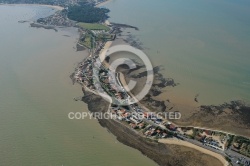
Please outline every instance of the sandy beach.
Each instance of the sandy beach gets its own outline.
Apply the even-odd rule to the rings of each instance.
[[[42,6],[52,8],[56,10],[63,10],[64,8],[65,7],[50,5],[36,4],[0,4],[0,5],[9,6],[17,6],[15,5],[22,6]]]
[[[167,144],[171,144],[185,146],[199,151],[205,154],[207,154],[216,158],[222,163],[223,163],[224,166],[228,166],[229,164],[224,157],[216,153],[200,147],[198,146],[185,141],[174,139],[160,139],[159,142]]]
[[[96,7],[100,7],[103,6],[112,1],[113,0],[107,0],[107,1],[100,3],[97,5],[96,6]]]
[[[106,42],[102,50],[101,50],[99,55],[100,59],[104,66],[107,66],[105,67],[109,68],[109,64],[105,61],[105,57],[108,50],[111,46],[112,45],[112,41],[107,41],[109,42]]]

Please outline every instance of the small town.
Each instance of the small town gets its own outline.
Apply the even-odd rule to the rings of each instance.
[[[250,1],[244,0],[234,1],[230,0],[218,1],[204,0],[200,1],[172,0],[153,1],[148,0],[0,0],[1,39],[0,70],[1,125],[0,166],[25,165],[48,165],[75,166],[79,165],[98,166],[114,166],[119,165],[140,166],[250,166],[250,46]]]
[[[62,10],[57,12],[53,15],[46,18],[37,19],[38,24],[49,26],[64,26],[69,27],[73,26],[78,28],[80,35],[78,42],[78,46],[85,49],[88,49],[90,53],[89,57],[79,64],[74,74],[74,80],[83,86],[83,89],[102,96],[111,102],[108,112],[117,121],[137,132],[137,133],[151,141],[160,141],[163,139],[183,141],[222,155],[232,166],[250,166],[250,139],[222,131],[220,131],[193,126],[179,126],[171,122],[170,119],[156,114],[139,103],[131,104],[126,105],[129,100],[133,100],[135,97],[123,87],[121,73],[117,73],[114,71],[110,70],[106,59],[102,62],[100,58],[101,53],[106,49],[105,46],[108,42],[116,39],[116,35],[120,25],[129,26],[121,24],[113,25],[107,21],[107,20],[101,23],[88,23],[73,21],[67,17],[68,6]],[[95,4],[96,6],[103,1],[97,1]]]
[[[106,64],[108,62],[101,62],[99,55],[105,46],[105,41],[95,41],[95,37],[92,37],[91,43],[92,42],[90,51],[91,55],[82,62],[79,65],[75,72],[74,79],[83,86],[83,88],[96,94],[102,93],[112,101],[109,111],[111,115],[114,119],[136,131],[137,133],[151,141],[156,141],[164,139],[171,139],[188,142],[195,145],[209,150],[224,156],[226,160],[234,166],[239,165],[246,166],[250,166],[250,139],[221,131],[218,131],[210,129],[205,129],[197,127],[186,127],[178,126],[167,119],[160,117],[143,106],[140,103],[132,104],[126,106],[126,100],[133,98],[132,94],[126,91],[120,80],[120,73],[116,73],[110,70]],[[92,31],[92,34],[98,34],[99,31]]]

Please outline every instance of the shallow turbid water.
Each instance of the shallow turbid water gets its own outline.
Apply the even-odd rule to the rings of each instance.
[[[71,166],[128,165],[155,165],[155,163],[144,156],[138,151],[121,144],[116,140],[114,136],[101,127],[96,120],[68,120],[68,112],[80,112],[87,111],[86,105],[81,102],[76,102],[72,98],[82,96],[81,87],[77,85],[73,86],[69,77],[77,63],[84,58],[87,54],[86,52],[75,52],[74,48],[77,36],[76,30],[61,30],[57,33],[52,30],[37,29],[29,27],[29,23],[18,23],[19,20],[33,20],[37,18],[54,12],[50,9],[45,7],[13,6],[0,6],[0,98],[0,166],[42,166],[46,165],[57,166]],[[66,37],[62,35],[68,35],[72,37]]]
[[[140,31],[136,32],[131,30],[143,43],[147,53],[151,59],[154,65],[164,65],[165,69],[164,74],[168,77],[174,78],[180,85],[174,88],[167,88],[167,90],[179,97],[181,101],[192,98],[192,102],[195,95],[199,94],[199,102],[203,104],[219,104],[227,101],[240,99],[250,103],[250,20],[250,1],[246,0],[239,0],[235,1],[231,0],[188,0],[159,0],[155,1],[149,0],[114,0],[104,6],[111,10],[110,15],[110,21],[129,24],[139,27]]]

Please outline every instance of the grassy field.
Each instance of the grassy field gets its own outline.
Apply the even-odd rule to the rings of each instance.
[[[109,41],[113,39],[114,37],[114,35],[110,34],[99,34],[96,39],[97,40],[104,40]]]
[[[106,26],[101,24],[95,23],[78,23],[77,25],[83,28],[90,30],[103,30],[108,31],[109,29],[110,28]]]
[[[91,47],[91,38],[92,36],[88,34],[89,35],[85,35],[84,40],[79,40],[79,43],[90,49]]]

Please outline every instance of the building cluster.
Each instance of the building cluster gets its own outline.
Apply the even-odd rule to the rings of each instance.
[[[93,69],[92,65],[93,61],[93,58],[89,57],[88,58],[84,60],[84,62],[80,63],[78,69],[77,67],[74,75],[74,79],[79,83],[82,85],[84,85],[90,89],[93,90],[95,90],[95,88],[93,84]]]
[[[124,88],[121,85],[119,81],[118,75],[107,69],[102,64],[97,56],[93,57],[94,56],[90,56],[80,64],[76,70],[74,75],[74,79],[79,83],[86,86],[88,88],[99,93],[103,93],[110,97],[113,101],[113,103],[121,104],[122,103],[126,103],[130,97],[126,92]]]
[[[117,120],[123,121],[127,123],[131,128],[136,129],[143,129],[145,126],[145,124],[140,117],[130,110],[132,109],[127,106],[125,107],[111,107],[111,112],[114,118],[115,116]]]
[[[155,113],[149,112],[145,109],[142,108],[139,104],[121,105],[121,102],[131,97],[126,91],[123,87],[120,82],[118,73],[113,73],[103,65],[99,59],[98,55],[95,56],[91,55],[81,63],[80,63],[78,68],[76,69],[74,77],[77,82],[83,85],[89,89],[96,92],[101,92],[106,94],[112,98],[113,102],[109,110],[113,118],[125,125],[127,125],[139,133],[147,138],[154,140],[173,137],[194,143],[205,148],[212,149],[216,151],[225,152],[230,147],[235,152],[240,155],[249,156],[250,148],[250,140],[243,137],[238,137],[232,140],[232,147],[229,143],[230,138],[228,134],[221,132],[191,127],[179,127],[169,122],[165,119],[159,116]],[[237,157],[237,162],[245,166],[249,166],[249,161],[247,157]],[[231,157],[230,160],[234,158],[236,157]]]
[[[228,143],[230,139],[229,135],[226,133],[203,129],[191,127],[179,127],[169,122],[155,113],[149,112],[138,104],[127,104],[128,100],[132,98],[130,94],[123,87],[119,79],[119,73],[116,73],[107,68],[99,59],[99,53],[104,46],[105,42],[95,41],[95,49],[91,49],[93,53],[81,63],[76,70],[74,77],[77,82],[83,85],[89,89],[100,94],[100,92],[105,94],[112,99],[112,103],[109,111],[114,119],[125,125],[129,126],[140,134],[150,139],[155,140],[165,138],[176,137],[174,138],[185,140],[211,150],[223,152],[229,147]],[[236,139],[232,141],[232,149],[238,153],[243,155],[248,156],[250,152],[250,141],[242,137],[241,139]],[[248,166],[248,160],[239,157],[239,160],[236,161],[242,164]]]
[[[122,121],[126,124],[130,126],[131,128],[135,129],[140,133],[147,137],[148,138],[157,139],[162,138],[173,137],[175,128],[173,124],[164,122],[161,118],[157,117],[154,113],[148,112],[143,109],[137,104],[132,104],[130,105],[125,107],[125,106],[121,107],[114,105],[112,105],[111,110],[112,116],[116,118],[117,120]],[[168,126],[169,128],[166,127]]]
[[[126,92],[124,88],[122,86],[119,81],[118,75],[115,73],[102,67],[99,72],[99,79],[102,87],[107,94],[112,98],[113,102],[114,103],[121,104],[125,104],[129,101],[128,100],[130,97]]]
[[[195,128],[181,127],[183,128],[177,128],[177,130],[178,134],[182,134],[184,137],[196,140],[200,142],[204,145],[212,148],[218,150],[224,151],[226,147],[229,137],[227,134],[219,132],[208,130],[206,130]]]
[[[76,25],[76,22],[71,20],[67,18],[67,11],[65,10],[61,10],[63,11],[58,11],[54,14],[45,18],[39,18],[37,21],[38,23],[46,25],[60,26],[71,27]]]
[[[159,138],[163,138],[172,137],[173,135],[172,133],[159,127],[151,126],[153,125],[149,125],[145,128],[144,132],[145,130],[144,135],[147,137],[151,137],[156,139]]]

